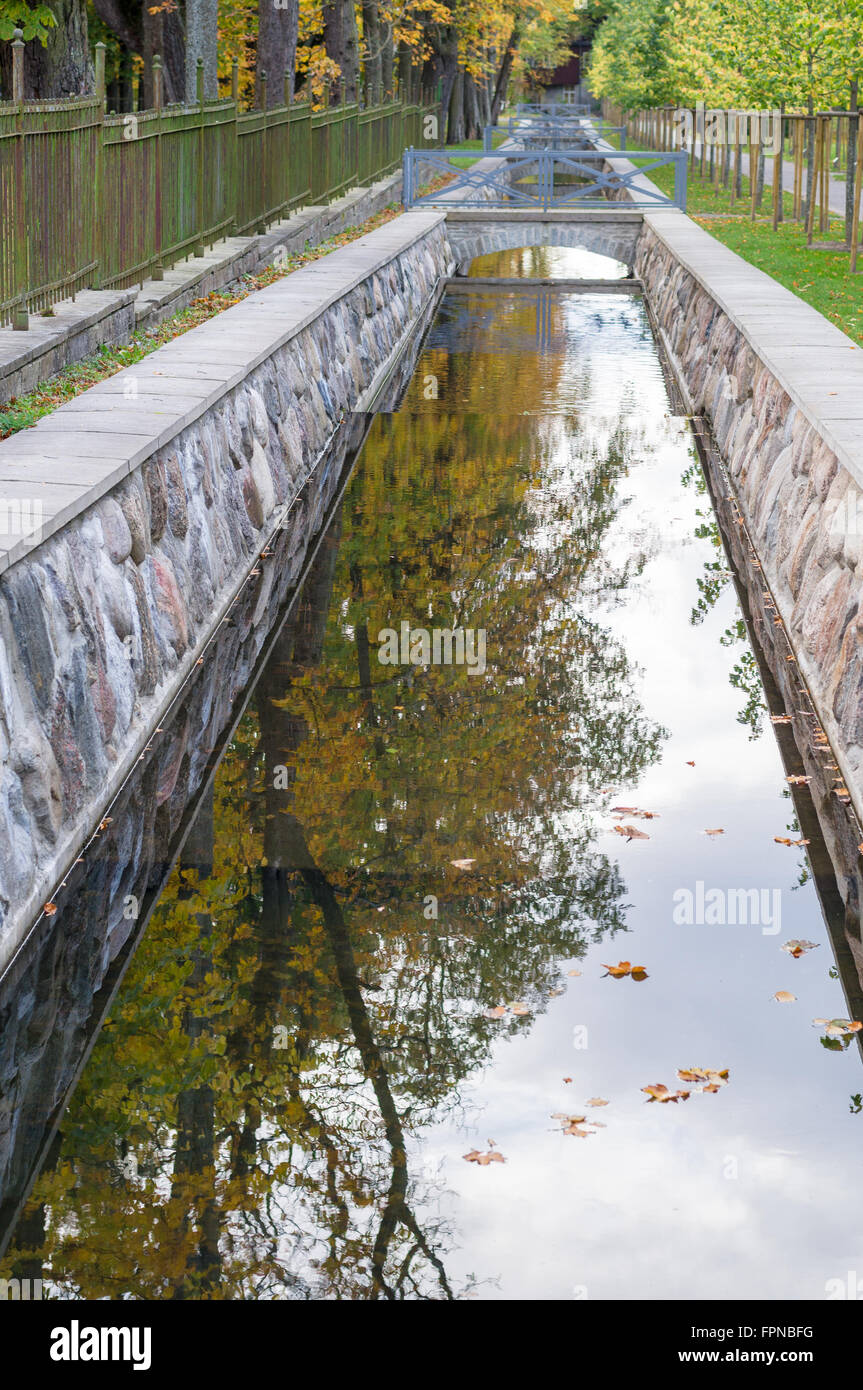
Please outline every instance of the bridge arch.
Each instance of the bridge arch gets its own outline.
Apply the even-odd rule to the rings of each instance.
[[[457,218],[447,215],[447,230],[454,257],[460,273],[465,273],[472,259],[490,252],[533,246],[571,247],[614,258],[632,270],[641,220],[602,221],[584,220],[507,219]]]

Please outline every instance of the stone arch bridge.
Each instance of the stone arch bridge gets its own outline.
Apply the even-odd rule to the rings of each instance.
[[[574,247],[611,257],[625,264],[632,272],[636,247],[642,224],[642,213],[637,210],[619,210],[579,209],[543,212],[526,210],[483,210],[481,204],[475,209],[455,209],[446,212],[447,233],[460,274],[466,273],[472,258],[494,251],[535,245]]]

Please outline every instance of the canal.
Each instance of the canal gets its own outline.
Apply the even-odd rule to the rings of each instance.
[[[863,1259],[858,1204],[862,1080],[853,1006],[860,987],[830,916],[838,897],[818,828],[800,829],[801,798],[776,743],[784,713],[764,691],[691,428],[670,390],[643,301],[631,286],[594,291],[530,281],[625,275],[624,267],[573,250],[533,249],[484,256],[442,299],[397,408],[349,425],[358,441],[298,593],[290,595],[220,737],[203,715],[199,743],[168,719],[153,741],[167,750],[154,774],[145,761],[120,813],[106,818],[2,998],[0,1151],[5,1179],[0,1275],[41,1278],[53,1298],[546,1299],[819,1298]],[[131,860],[145,867],[146,890],[107,952],[97,927]],[[177,804],[178,772],[196,759],[211,766],[210,786],[190,805]],[[227,676],[205,663],[186,702],[208,712]],[[247,601],[268,593],[278,549],[263,557]],[[523,277],[524,287],[495,289],[487,279]]]

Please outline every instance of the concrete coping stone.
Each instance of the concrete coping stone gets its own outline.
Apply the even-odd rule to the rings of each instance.
[[[755,354],[859,486],[863,487],[863,349],[814,308],[720,242],[678,208],[644,209],[645,223],[741,333]],[[835,395],[826,399],[819,380],[830,381]],[[635,183],[656,187],[642,175]],[[613,148],[602,140],[597,147]]]
[[[42,510],[41,541],[100,499],[110,488],[207,411],[265,361],[340,300],[445,221],[443,212],[421,207],[331,253],[326,268],[317,262],[291,273],[160,348],[144,360],[116,374],[41,419],[35,426],[0,442],[0,485],[5,502],[38,500]],[[5,547],[0,536],[0,573],[32,550],[35,543],[24,536]],[[115,411],[116,427],[106,420],[106,411]],[[158,414],[153,407],[154,395],[160,399]]]

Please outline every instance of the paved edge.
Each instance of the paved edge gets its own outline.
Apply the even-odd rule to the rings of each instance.
[[[162,280],[148,279],[138,288],[83,291],[55,305],[50,316],[30,314],[30,328],[25,332],[0,327],[0,404],[25,393],[97,350],[102,344],[127,342],[135,330],[155,326],[188,306],[194,299],[235,283],[243,275],[257,272],[272,262],[280,247],[290,251],[301,250],[307,241],[317,244],[380,211],[401,197],[401,172],[354,189],[329,204],[305,206],[260,235],[222,238],[201,256],[187,258],[165,272]]]
[[[254,370],[334,304],[445,220],[443,212],[418,208],[259,291],[160,348],[140,362],[112,376],[40,420],[35,426],[0,442],[0,503],[30,507],[42,520],[30,536],[11,541],[0,532],[0,575],[81,513],[242,382]]]

